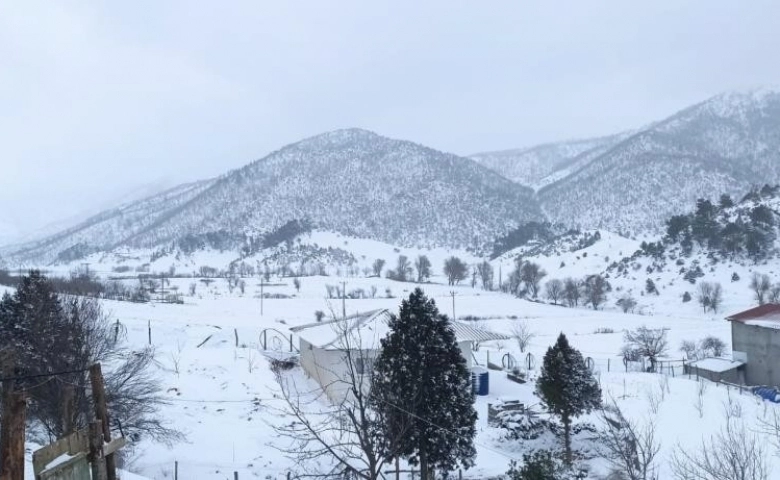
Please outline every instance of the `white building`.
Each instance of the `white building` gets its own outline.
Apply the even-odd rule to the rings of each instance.
[[[380,342],[389,332],[388,322],[390,315],[388,310],[382,309],[362,313],[331,321],[314,323],[291,328],[299,337],[300,363],[304,371],[321,386],[331,401],[343,399],[352,382],[349,372],[348,352],[352,356],[357,375],[364,375],[372,370],[373,361],[376,357],[381,346]],[[495,333],[460,322],[451,322],[461,352],[469,368],[474,364],[474,345],[483,342],[508,339],[508,336]]]

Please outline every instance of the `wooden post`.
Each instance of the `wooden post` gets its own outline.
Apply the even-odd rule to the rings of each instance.
[[[239,480],[239,475],[237,471],[234,471],[234,480]]]
[[[15,364],[15,352],[11,348],[1,351],[2,371],[3,377],[9,379],[2,382],[2,418],[0,418],[0,465],[2,469],[0,473],[1,480],[24,480],[24,452],[26,409],[24,394],[15,392],[15,380],[9,380],[14,376]]]
[[[239,343],[239,339],[238,335],[237,330],[238,329],[234,328],[235,342],[235,347],[238,347]]]
[[[608,372],[610,372],[611,363],[611,359],[609,357],[608,359]]]
[[[62,409],[62,416],[63,438],[74,432],[75,428],[74,426],[75,398],[75,393],[74,386],[70,384],[66,384],[63,388]]]
[[[293,352],[293,334],[290,334],[289,340],[290,344],[290,352]]]
[[[8,396],[9,401],[3,405],[3,430],[8,430],[7,438],[8,443],[3,450],[2,474],[0,476],[4,480],[24,480],[25,454],[26,399],[25,392],[13,392]]]
[[[106,460],[103,454],[103,440],[102,425],[99,420],[89,423],[89,459],[91,464],[92,480],[107,480],[107,475]]]
[[[148,324],[148,344],[151,345],[152,343],[152,335],[151,326],[151,322],[149,319]]]
[[[175,461],[174,472],[174,480],[178,480],[178,461]]]
[[[398,457],[397,456],[395,460],[396,472],[396,480],[400,480],[400,462]]]
[[[107,406],[104,381],[100,364],[97,363],[91,366],[89,370],[92,390],[93,400],[95,407],[96,419],[101,422],[103,441],[108,442],[111,440],[108,409]],[[116,480],[116,462],[115,455],[112,453],[106,456],[106,480]]]

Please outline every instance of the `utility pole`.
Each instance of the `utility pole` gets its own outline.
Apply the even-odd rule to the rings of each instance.
[[[24,447],[25,437],[26,401],[24,392],[15,392],[15,380],[10,379],[3,382],[2,397],[2,427],[0,433],[0,465],[2,469],[0,476],[3,480],[24,480],[24,473],[25,451]],[[2,375],[6,378],[12,378],[15,370],[15,352],[9,348],[0,353],[2,357]]]
[[[450,294],[452,298],[452,303],[453,321],[454,321],[457,319],[455,311],[455,297],[456,293],[455,291],[451,291]]]
[[[346,318],[346,282],[342,280],[342,314],[343,318]]]
[[[102,439],[105,442],[110,442],[111,438],[110,426],[104,380],[102,373],[101,365],[97,363],[90,366],[89,373],[92,391],[93,402],[95,406],[95,416],[101,427]],[[117,480],[116,469],[116,459],[114,454],[111,453],[105,456],[106,474],[106,480]]]

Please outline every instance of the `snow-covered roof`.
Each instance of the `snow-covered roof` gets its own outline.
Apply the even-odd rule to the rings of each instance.
[[[752,322],[749,324],[756,325],[751,321],[760,320],[774,322],[780,322],[780,304],[767,303],[751,309],[728,316],[725,320],[734,321],[744,323]]]
[[[323,349],[338,350],[348,348],[367,350],[374,350],[379,348],[380,340],[386,336],[389,331],[388,321],[391,313],[386,309],[379,309],[348,316],[344,319],[337,319],[328,321],[297,326],[290,329],[310,344]],[[509,336],[493,332],[457,321],[450,323],[459,342],[467,341],[482,342],[509,339]]]
[[[725,372],[739,367],[745,364],[744,362],[720,358],[708,358],[692,362],[688,365],[704,370],[717,373]]]

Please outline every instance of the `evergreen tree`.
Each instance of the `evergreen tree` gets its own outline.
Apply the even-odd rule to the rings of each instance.
[[[407,299],[402,301],[399,314],[393,315],[389,321],[390,333],[381,342],[381,351],[374,364],[375,371],[372,382],[372,401],[382,420],[379,427],[384,438],[401,438],[401,445],[395,450],[413,465],[420,465],[421,480],[431,479],[433,469],[452,470],[459,464],[466,468],[473,465],[476,452],[474,445],[476,414],[473,405],[470,375],[447,316],[440,314],[434,301],[426,297],[418,287]]]
[[[541,374],[536,383],[536,394],[540,397],[541,401],[551,413],[560,417],[564,427],[564,439],[567,462],[570,466],[572,461],[571,438],[571,425],[574,418],[600,407],[601,403],[601,390],[579,351],[570,346],[565,334],[561,333],[555,345],[549,348],[544,357]]]

